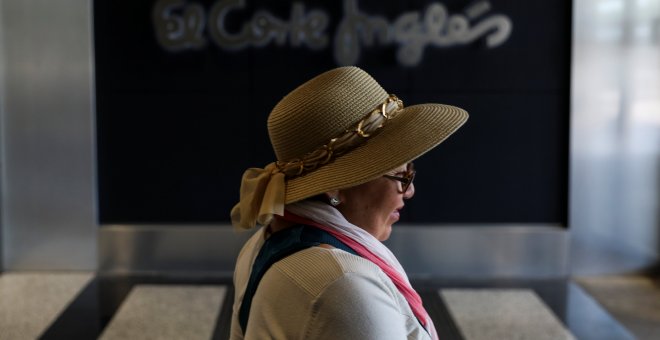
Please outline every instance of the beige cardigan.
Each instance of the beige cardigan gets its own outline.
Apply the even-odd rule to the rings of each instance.
[[[247,329],[244,335],[238,321],[238,313],[253,263],[264,241],[263,227],[253,235],[243,248],[237,261],[234,277],[236,291],[232,319],[230,339],[380,339],[430,339],[429,335],[416,319],[407,302],[384,272],[370,261],[338,249],[314,247],[300,251],[275,263],[264,275],[253,298]]]

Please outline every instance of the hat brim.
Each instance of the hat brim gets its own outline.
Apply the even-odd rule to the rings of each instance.
[[[329,191],[347,188],[368,182],[383,175],[392,170],[417,158],[441,143],[465,123],[468,118],[468,113],[464,110],[453,106],[441,104],[419,104],[404,108],[396,117],[386,123],[378,134],[368,139],[364,144],[311,172],[299,177],[289,179],[286,184],[285,204],[288,204]]]

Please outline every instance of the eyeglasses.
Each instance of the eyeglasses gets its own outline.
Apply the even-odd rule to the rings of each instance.
[[[408,163],[406,171],[403,175],[404,176],[383,175],[383,177],[401,182],[402,183],[400,193],[406,193],[408,190],[414,179],[416,172],[414,169],[413,163]]]

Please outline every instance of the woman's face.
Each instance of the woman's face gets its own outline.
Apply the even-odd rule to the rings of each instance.
[[[392,229],[392,225],[399,220],[400,216],[399,212],[404,206],[404,199],[411,198],[414,194],[414,184],[411,184],[405,193],[401,193],[402,183],[396,180],[384,177],[380,177],[372,181],[350,188],[341,190],[337,193],[341,203],[336,207],[344,216],[351,223],[364,229],[379,240],[383,241],[389,238]],[[400,177],[406,173],[407,165],[403,165],[387,174]]]

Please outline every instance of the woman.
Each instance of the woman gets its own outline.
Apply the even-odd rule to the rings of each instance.
[[[262,225],[244,246],[237,261],[234,278],[235,293],[230,339],[438,339],[433,324],[397,259],[381,242],[387,239],[404,203],[415,193],[413,160],[443,141],[466,121],[468,116],[462,109],[440,104],[425,104],[406,107],[395,95],[390,95],[369,75],[357,67],[341,67],[321,74],[300,86],[283,98],[273,109],[268,119],[269,136],[278,160],[264,167],[247,169],[242,179],[239,203],[231,210],[232,222],[236,227],[247,229]]]

